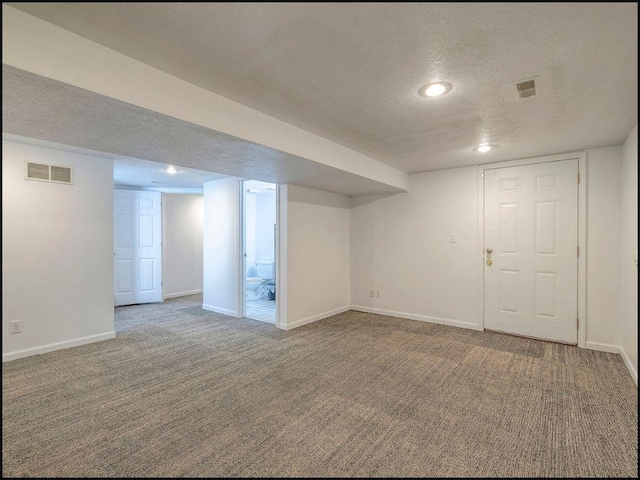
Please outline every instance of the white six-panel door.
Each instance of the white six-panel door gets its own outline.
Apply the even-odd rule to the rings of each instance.
[[[575,344],[577,340],[578,210],[578,159],[485,170],[484,183],[484,293],[484,320],[486,329]]]
[[[122,190],[115,189],[114,194],[114,299],[116,306],[144,303],[161,302],[163,298],[162,293],[161,204],[161,192]]]

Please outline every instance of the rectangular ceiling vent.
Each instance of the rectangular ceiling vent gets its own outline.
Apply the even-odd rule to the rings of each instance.
[[[66,184],[73,185],[73,168],[66,166],[50,165],[26,161],[24,165],[24,179]]]
[[[537,95],[536,84],[536,77],[527,79],[516,82],[513,84],[514,86],[516,97],[518,100],[531,97]]]

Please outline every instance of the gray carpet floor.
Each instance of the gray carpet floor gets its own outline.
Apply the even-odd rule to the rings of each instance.
[[[116,339],[3,363],[2,393],[2,476],[137,477],[264,477],[268,476],[447,477],[637,477],[637,390],[620,356],[547,342],[350,311],[285,333],[260,321],[234,319],[202,310],[200,295],[167,300],[164,304],[116,308]]]

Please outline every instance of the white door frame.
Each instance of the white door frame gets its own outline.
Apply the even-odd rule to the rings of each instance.
[[[578,281],[577,308],[579,321],[578,326],[578,346],[586,349],[586,268],[587,246],[587,152],[572,152],[568,153],[486,164],[478,166],[479,222],[478,253],[480,251],[478,267],[478,282],[479,286],[478,299],[478,318],[480,319],[481,329],[484,330],[484,174],[484,170],[574,159],[578,159],[578,170],[580,177],[580,182],[578,186],[578,243],[579,247],[578,268]]]
[[[287,225],[288,213],[288,185],[276,185],[276,239],[277,245],[276,256],[276,328],[287,330],[287,275],[288,249],[287,245],[288,239],[288,229]]]
[[[275,289],[276,315],[275,324],[276,328],[281,328],[281,313],[286,306],[285,296],[283,294],[283,288],[280,286],[286,284],[286,282],[281,280],[283,271],[282,264],[286,265],[286,250],[281,247],[281,222],[282,218],[280,208],[281,204],[280,193],[280,185],[276,185],[276,189],[275,193],[276,199],[276,249],[275,268]]]
[[[245,198],[246,193],[244,185],[246,180],[242,179],[239,183],[240,194],[239,195],[239,229],[240,233],[239,238],[240,244],[239,273],[240,271],[239,278],[240,286],[238,290],[239,294],[238,305],[238,317],[243,319],[246,315],[246,242],[245,235],[246,231]]]

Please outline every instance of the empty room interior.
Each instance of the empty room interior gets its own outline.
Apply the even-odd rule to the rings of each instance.
[[[12,477],[638,477],[637,145],[638,63],[637,3],[127,3],[3,2],[2,307],[2,475]]]

